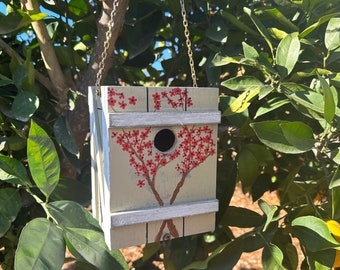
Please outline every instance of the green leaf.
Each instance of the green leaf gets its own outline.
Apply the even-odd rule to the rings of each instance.
[[[243,251],[243,246],[246,242],[241,239],[237,239],[234,241],[232,241],[225,244],[221,245],[212,252],[205,260],[199,261],[194,262],[182,269],[185,270],[197,269],[199,270],[208,269],[221,270],[228,269],[232,269],[239,259]]]
[[[52,141],[44,130],[37,124],[32,120],[28,138],[27,147],[27,154],[28,162],[32,177],[37,186],[44,195],[48,198],[58,183],[60,174],[60,165],[57,153],[54,145]]]
[[[67,121],[64,116],[59,116],[53,126],[54,134],[59,143],[69,152],[74,155],[78,157],[79,153],[78,148],[70,127]]]
[[[13,183],[25,185],[30,185],[30,180],[27,174],[27,172],[24,166],[19,160],[0,154],[0,164],[1,174],[6,173],[10,176],[5,180],[8,180]]]
[[[325,44],[326,48],[330,51],[334,50],[340,46],[340,30],[339,26],[340,24],[340,18],[331,18],[327,26],[325,33]]]
[[[340,218],[340,186],[337,186],[332,188],[332,219],[336,219],[339,220]]]
[[[325,249],[327,250],[323,250],[316,252],[309,252],[307,251],[308,260],[310,265],[311,265],[311,269],[322,270],[334,269],[332,268],[335,260],[336,254],[336,250],[334,249]]]
[[[1,188],[0,191],[0,238],[5,234],[10,227],[12,222],[14,221],[21,207],[21,198],[19,192],[19,190],[14,188]]]
[[[319,80],[324,94],[324,117],[328,123],[331,123],[334,117],[336,110],[336,105],[335,98],[331,89],[326,80],[322,77],[318,75]]]
[[[30,118],[35,112],[38,109],[39,105],[39,100],[37,96],[34,93],[25,91],[21,91],[15,98],[13,102],[12,107],[11,109],[13,114],[16,119],[23,122],[27,122]]]
[[[5,86],[11,84],[15,83],[9,78],[8,78],[5,76],[1,74],[0,75],[0,87]]]
[[[66,178],[60,178],[58,184],[51,195],[50,198],[55,201],[67,200],[71,200],[81,204],[85,204],[91,201],[91,188],[82,182],[76,179]],[[74,191],[76,190],[77,192]]]
[[[257,32],[255,31],[246,24],[240,20],[230,13],[224,10],[222,10],[221,15],[231,22],[232,24],[241,30],[247,33],[255,36],[259,36]]]
[[[292,228],[292,232],[294,236],[298,238],[301,244],[308,250],[312,252],[315,252],[323,250],[332,248],[336,248],[340,246],[340,244],[335,241],[328,228],[326,223],[322,220],[316,217],[312,216],[303,216],[294,219],[291,224]]]
[[[246,14],[250,17],[253,22],[263,38],[264,38],[268,45],[270,49],[272,56],[273,54],[273,48],[270,36],[267,29],[266,28],[262,23],[253,13],[250,8],[244,7],[243,9]]]
[[[294,33],[290,34],[289,34],[283,39],[281,41],[278,46],[276,56],[276,61],[277,69],[281,77],[284,78],[288,76],[290,74],[294,67],[297,62],[300,52],[300,43],[297,32]]]
[[[278,24],[280,23],[290,29],[297,32],[300,29],[290,20],[292,19],[288,19],[279,9],[275,8],[267,8],[269,9],[264,9],[263,12],[269,15],[275,20],[276,24]]]
[[[283,270],[285,269],[282,264],[283,260],[283,254],[279,247],[271,243],[267,243],[269,244],[265,246],[262,253],[262,263],[263,269],[270,269],[277,270],[281,269]]]
[[[248,90],[250,91],[247,90],[237,97],[232,103],[228,109],[223,112],[222,116],[229,116],[235,114],[244,112],[251,104],[251,101],[259,94],[259,90],[252,90],[254,91]]]
[[[255,77],[251,76],[238,76],[225,81],[221,82],[221,85],[235,91],[256,91],[261,90],[259,89],[265,85],[260,81],[260,80]]]
[[[65,252],[65,244],[62,231],[56,227],[53,223],[43,218],[36,218],[26,224],[20,236],[20,237],[15,257],[15,269],[40,270],[60,270],[64,262]]]
[[[228,33],[228,27],[221,16],[212,16],[211,21],[208,28],[206,30],[206,36],[212,40],[214,41],[221,42],[225,43],[227,41]]]
[[[312,135],[310,128],[302,122],[290,122],[275,120],[273,121],[268,121],[258,122],[250,124],[260,141],[269,147],[275,150],[283,153],[294,154],[302,153],[312,149],[314,145],[314,141],[312,139]],[[298,144],[302,142],[302,145]]]
[[[233,226],[241,228],[248,228],[260,226],[263,222],[264,220],[262,216],[258,213],[253,211],[246,208],[238,207],[229,205],[222,219],[221,224],[224,226]]]
[[[26,14],[25,13],[19,14],[15,12],[11,12],[13,13],[10,13],[6,16],[0,16],[0,35],[7,34],[15,31],[21,28],[30,24],[31,22],[31,18]]]
[[[310,150],[314,147],[315,141],[315,140],[313,136],[313,131],[310,126],[302,122],[286,122],[280,124],[281,129],[286,139],[290,144],[303,152],[309,151]]]
[[[68,5],[69,9],[69,11],[78,16],[80,16],[84,15],[88,13],[88,7],[85,1],[83,0],[71,0]]]
[[[105,243],[103,233],[90,229],[74,228],[69,227],[64,229],[64,233],[66,242],[68,247],[72,254],[78,257],[80,254],[81,258],[79,259],[84,259],[95,266],[102,270],[123,269],[129,269],[122,254],[118,250],[112,255],[108,249]]]
[[[336,187],[340,187],[340,168],[338,165],[332,177],[331,181],[329,185],[329,189],[335,188]]]
[[[281,97],[276,97],[274,98],[269,100],[263,103],[262,105],[257,111],[254,117],[254,119],[258,118],[258,117],[270,112],[279,108],[289,103],[289,100],[285,98]]]
[[[276,221],[276,219],[274,217],[278,209],[278,207],[276,206],[270,205],[263,200],[259,199],[258,203],[260,208],[266,216],[266,222],[263,228],[263,231],[266,231],[268,227],[272,221]]]
[[[82,206],[75,202],[71,201],[55,201],[57,202],[52,202],[46,205],[49,212],[58,223],[61,227],[65,228],[70,227],[75,228],[79,228],[95,230],[101,232],[102,230],[97,220]]]
[[[310,34],[313,31],[318,27],[324,23],[330,20],[331,18],[336,17],[340,15],[340,12],[336,12],[334,13],[328,14],[319,18],[318,21],[313,24],[309,26],[305,29],[299,34],[300,38],[303,38]]]
[[[243,53],[245,57],[250,59],[255,60],[259,58],[259,54],[255,48],[251,46],[244,42],[242,42],[243,52]]]

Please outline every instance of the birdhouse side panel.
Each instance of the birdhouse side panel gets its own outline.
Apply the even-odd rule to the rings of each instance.
[[[187,111],[213,111],[211,110],[217,111],[218,109],[218,101],[219,89],[217,88],[210,88],[206,87],[202,88],[192,87],[188,87],[190,88],[186,88],[187,94],[191,99],[192,106],[188,106]]]
[[[192,235],[207,232],[211,232],[215,230],[215,213],[205,213],[207,214],[196,215],[185,217],[184,222],[184,236]]]
[[[147,243],[157,242],[165,240],[169,240],[175,238],[182,237],[183,235],[183,218],[173,218],[175,219],[171,219],[160,221],[151,222],[147,224]]]

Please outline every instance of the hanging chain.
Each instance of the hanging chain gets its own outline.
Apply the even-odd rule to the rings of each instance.
[[[104,65],[107,57],[107,53],[109,48],[110,42],[112,35],[112,31],[114,27],[114,19],[116,15],[117,9],[119,4],[119,0],[114,0],[113,2],[113,6],[110,15],[110,19],[108,23],[108,29],[106,33],[106,38],[104,42],[104,47],[103,51],[101,55],[101,60],[98,67],[98,71],[95,85],[97,89],[96,90],[97,95],[100,96],[101,94],[100,90],[100,86],[102,78],[102,74],[104,69]]]
[[[189,62],[191,71],[191,75],[193,83],[193,87],[197,87],[197,80],[194,63],[193,57],[192,46],[190,39],[190,33],[188,27],[187,15],[186,12],[185,7],[184,0],[180,0],[181,10],[181,12],[183,19],[184,32],[186,39],[186,43],[188,51]]]

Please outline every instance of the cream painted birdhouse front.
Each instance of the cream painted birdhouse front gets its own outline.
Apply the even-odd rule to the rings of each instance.
[[[113,249],[211,231],[215,226],[215,213],[218,209],[218,202],[216,198],[216,154],[217,126],[220,121],[220,113],[218,109],[218,88],[150,87],[136,87],[104,86],[100,88],[101,95],[96,95],[96,87],[90,87],[89,92],[91,139],[93,210],[94,215],[102,225],[108,246]]]

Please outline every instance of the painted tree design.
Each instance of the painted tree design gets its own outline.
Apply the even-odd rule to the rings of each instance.
[[[124,129],[117,131],[113,131],[111,135],[121,147],[121,149],[129,154],[129,158],[130,166],[134,168],[135,173],[138,177],[137,183],[137,187],[142,188],[147,185],[150,189],[159,205],[161,206],[166,205],[156,188],[157,174],[160,169],[168,165],[171,161],[178,161],[173,169],[179,172],[179,179],[168,203],[171,205],[174,203],[190,172],[204,162],[210,156],[215,155],[215,143],[213,138],[212,129],[208,126],[193,126],[189,127],[184,124],[176,135],[177,139],[177,146],[168,153],[161,153],[153,146],[153,138],[150,138],[151,132],[151,128],[135,129],[127,131]],[[163,99],[175,109],[179,108],[185,111],[185,106],[192,106],[192,100],[187,95],[186,91],[179,88],[173,88],[169,93],[164,91],[160,94],[156,92],[153,96],[154,106],[154,110],[160,110]],[[155,241],[160,241],[165,227],[167,226],[172,237],[179,237],[179,234],[172,220],[163,220]],[[111,90],[108,101],[110,106],[114,106],[118,103],[116,97],[118,97],[120,108],[128,106],[123,94]],[[130,105],[135,105],[138,100],[128,98]],[[116,100],[115,103],[112,99]]]

